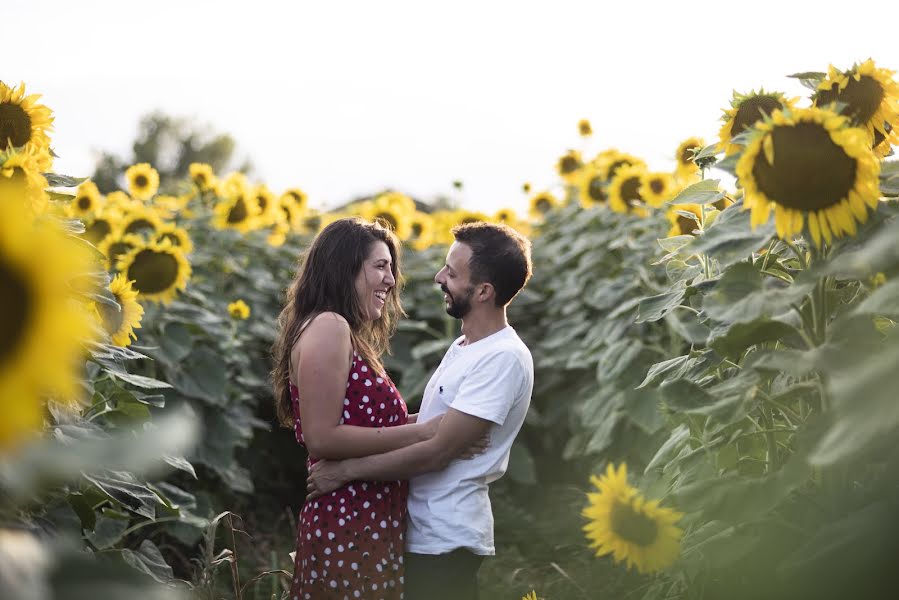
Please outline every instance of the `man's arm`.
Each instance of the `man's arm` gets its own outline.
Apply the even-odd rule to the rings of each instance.
[[[332,491],[350,480],[375,480],[384,481],[406,479],[427,472],[442,470],[453,460],[457,458],[476,442],[487,434],[493,422],[450,408],[438,427],[436,435],[431,439],[385,453],[338,461],[319,461],[311,467],[307,483],[308,497],[313,498]]]

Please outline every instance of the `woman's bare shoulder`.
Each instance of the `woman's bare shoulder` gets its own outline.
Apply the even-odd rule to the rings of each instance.
[[[293,346],[293,355],[305,345],[312,345],[322,350],[322,346],[342,348],[351,344],[350,328],[346,319],[338,313],[332,312],[322,312],[314,317],[305,327],[299,338]]]

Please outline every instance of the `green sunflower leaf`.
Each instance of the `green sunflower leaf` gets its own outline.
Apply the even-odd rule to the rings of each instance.
[[[706,204],[716,202],[725,196],[726,192],[719,189],[720,180],[714,179],[706,179],[689,186],[679,193],[670,203],[674,205],[685,204]]]

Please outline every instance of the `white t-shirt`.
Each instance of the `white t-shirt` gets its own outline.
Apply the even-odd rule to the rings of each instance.
[[[442,471],[424,474],[410,479],[406,551],[423,554],[444,554],[463,547],[479,555],[494,555],[493,517],[488,492],[488,484],[500,478],[506,471],[513,442],[524,421],[530,403],[534,378],[533,360],[529,351],[510,325],[501,330],[470,345],[459,346],[464,337],[458,338],[450,347],[425,389],[419,415],[420,422],[445,413],[451,408],[492,422],[489,447],[483,454],[471,459],[455,459]]]

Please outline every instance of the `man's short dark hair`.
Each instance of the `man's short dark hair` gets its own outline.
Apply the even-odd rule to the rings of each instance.
[[[506,306],[526,284],[532,274],[532,266],[530,252],[530,241],[508,225],[482,222],[474,222],[455,226],[452,231],[456,241],[467,245],[473,250],[469,265],[472,283],[490,283],[495,289],[495,306]]]

